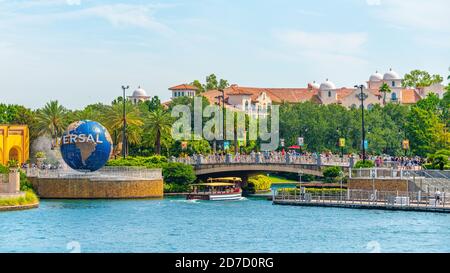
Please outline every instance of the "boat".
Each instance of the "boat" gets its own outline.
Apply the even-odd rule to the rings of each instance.
[[[209,178],[206,183],[193,184],[191,192],[186,196],[187,200],[197,200],[220,201],[225,201],[240,200],[242,197],[242,190],[240,186],[242,182],[242,178],[232,177],[227,177],[225,178]]]

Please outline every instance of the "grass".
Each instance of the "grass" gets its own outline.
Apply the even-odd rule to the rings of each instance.
[[[18,206],[27,205],[36,204],[39,200],[35,193],[32,191],[26,191],[24,197],[2,199],[0,199],[0,207],[5,206]]]
[[[272,184],[289,184],[298,183],[298,181],[286,179],[286,178],[279,176],[270,175],[269,178],[271,180]]]

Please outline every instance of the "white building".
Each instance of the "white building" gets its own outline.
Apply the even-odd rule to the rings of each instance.
[[[186,84],[182,84],[169,88],[169,89],[172,93],[172,99],[179,97],[194,97],[198,88],[194,86]]]
[[[144,102],[150,100],[151,97],[147,95],[146,91],[139,86],[138,89],[137,89],[133,92],[132,96],[128,96],[128,98],[133,104],[137,104],[140,102]]]

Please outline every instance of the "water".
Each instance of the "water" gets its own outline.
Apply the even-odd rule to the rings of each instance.
[[[450,252],[450,215],[443,214],[328,208],[273,206],[271,202],[259,199],[247,199],[231,202],[186,201],[177,197],[162,200],[90,201],[49,201],[43,200],[39,209],[24,211],[0,213],[0,252],[67,252],[71,251],[92,252],[374,252]]]

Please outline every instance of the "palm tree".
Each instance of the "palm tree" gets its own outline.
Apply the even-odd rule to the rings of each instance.
[[[145,128],[146,136],[149,142],[154,145],[156,154],[161,154],[161,142],[168,142],[171,136],[171,129],[173,121],[171,116],[168,112],[160,108],[158,108],[148,114],[146,118],[146,124]]]
[[[39,135],[50,135],[54,139],[61,135],[64,131],[66,127],[68,122],[67,117],[68,112],[66,108],[60,105],[58,101],[51,101],[45,105],[44,108],[37,110],[36,117],[36,128]]]
[[[102,116],[102,119],[105,126],[111,133],[115,144],[115,149],[114,154],[119,154],[124,147],[121,146],[123,135],[122,133],[124,120],[123,113],[123,103],[114,103],[105,110]],[[126,130],[126,139],[129,144],[138,144],[141,140],[142,130],[141,126],[144,124],[140,116],[140,113],[138,108],[134,106],[131,102],[127,101],[125,105],[126,115],[125,117],[127,125]]]
[[[392,91],[389,86],[385,83],[383,83],[379,89],[379,92],[382,93],[383,93],[383,105],[386,105],[386,97],[387,93],[391,93]]]

